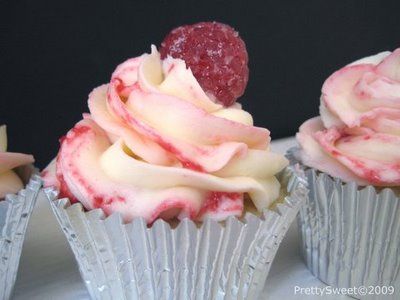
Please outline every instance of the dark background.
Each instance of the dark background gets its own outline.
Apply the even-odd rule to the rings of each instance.
[[[293,135],[302,121],[318,113],[320,87],[326,77],[336,69],[353,60],[385,50],[392,50],[400,46],[400,1],[309,1],[219,1],[215,0],[199,1],[65,1],[34,1],[0,0],[0,123],[8,124],[9,150],[35,154],[38,167],[43,167],[57,152],[58,138],[67,132],[81,117],[81,113],[87,111],[87,95],[93,88],[108,81],[115,66],[126,59],[150,50],[150,44],[158,44],[173,27],[205,20],[215,20],[229,24],[238,30],[246,43],[250,59],[250,80],[245,95],[241,100],[246,110],[253,114],[256,124],[271,129],[273,139]]]

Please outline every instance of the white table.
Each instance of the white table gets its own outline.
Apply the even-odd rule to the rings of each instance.
[[[20,263],[19,271],[14,292],[14,299],[24,300],[28,299],[37,300],[55,299],[59,300],[68,299],[88,299],[89,296],[82,281],[72,252],[58,224],[51,211],[47,201],[41,194],[31,219],[25,241]],[[269,275],[262,299],[323,299],[319,296],[314,296],[294,294],[294,287],[324,287],[325,285],[312,276],[303,263],[299,255],[298,245],[297,226],[296,221],[291,227],[282,243]],[[295,143],[294,138],[287,138],[272,142],[273,151],[283,153]],[[330,299],[350,299],[347,297],[340,298],[336,297]]]

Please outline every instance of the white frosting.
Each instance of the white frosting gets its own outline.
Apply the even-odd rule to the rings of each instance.
[[[91,112],[68,133],[60,149],[55,169],[49,168],[45,177],[46,185],[57,183],[64,194],[81,202],[89,210],[100,206],[106,213],[121,212],[126,221],[140,215],[151,222],[158,216],[201,219],[207,215],[219,220],[231,215],[241,215],[243,210],[243,196],[246,192],[259,210],[268,207],[279,195],[280,184],[274,176],[288,164],[284,156],[268,152],[270,139],[268,130],[253,126],[252,116],[238,105],[226,108],[209,99],[182,60],[169,58],[162,61],[154,46],[151,53],[129,60],[118,66],[112,76],[110,84],[98,87],[90,94],[88,104]],[[54,181],[54,171],[59,175]]]
[[[328,173],[345,181],[355,181],[362,185],[370,184],[388,186],[395,186],[400,185],[400,48],[392,52],[384,52],[357,61],[348,65],[331,75],[325,82],[322,89],[320,112],[320,118],[311,119],[302,125],[297,136],[299,142],[302,147],[301,156],[302,161],[307,165]]]

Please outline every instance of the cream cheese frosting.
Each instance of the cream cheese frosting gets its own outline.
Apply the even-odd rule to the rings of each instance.
[[[240,103],[226,108],[212,101],[202,89],[183,60],[168,57],[162,61],[154,45],[151,53],[127,60],[116,68],[109,83],[94,89],[89,96],[88,104],[90,112],[63,138],[57,159],[43,172],[46,186],[58,186],[61,196],[67,196],[73,201],[79,201],[88,209],[101,208],[107,214],[119,211],[127,222],[137,216],[144,217],[149,224],[159,217],[167,219],[175,217],[202,220],[206,215],[220,221],[231,215],[241,216],[244,208],[244,194],[248,195],[259,211],[268,207],[279,197],[280,185],[275,176],[289,163],[284,157],[269,151],[270,136],[268,130],[253,126],[252,116],[241,108]]]
[[[13,194],[17,192],[23,188],[23,183],[19,176],[12,170],[15,168],[24,165],[29,164],[34,162],[33,156],[25,154],[17,153],[7,152],[7,139],[6,126],[2,125],[0,128],[0,200],[4,198],[8,194]]]
[[[320,111],[320,116],[307,121],[300,127],[297,139],[301,147],[299,155],[304,164],[339,178],[347,182],[354,181],[361,185],[400,186],[400,48],[392,52],[384,52],[357,61],[346,66],[332,74],[325,82],[322,88]]]

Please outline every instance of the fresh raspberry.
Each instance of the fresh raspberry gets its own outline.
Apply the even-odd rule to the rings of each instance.
[[[203,89],[210,97],[226,106],[232,105],[244,92],[248,79],[248,55],[244,41],[240,38],[238,33],[231,26],[216,22],[203,22],[192,25],[187,25],[176,28],[169,33],[161,44],[160,52],[162,59],[169,55],[175,58],[183,59]]]

